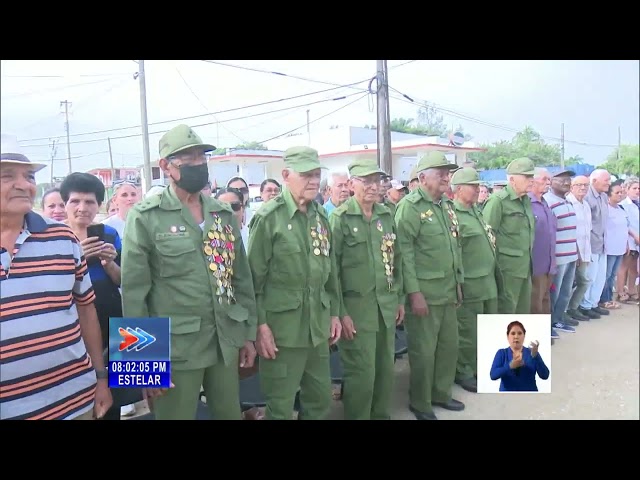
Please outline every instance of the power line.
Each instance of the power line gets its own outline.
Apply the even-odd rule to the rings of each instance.
[[[72,85],[68,85],[59,87],[55,87],[48,89],[26,92],[18,94],[6,96],[1,97],[2,100],[6,100],[16,98],[33,95],[38,95],[44,93],[54,92],[67,89],[72,88],[97,84],[101,83],[112,82],[114,79],[108,79],[104,80],[100,80],[92,82],[86,82]]]
[[[352,86],[365,81],[361,81],[356,83],[335,87],[284,98],[228,109],[215,112],[161,121],[157,122],[149,123],[149,126],[188,120],[210,116],[258,107],[287,101],[314,95]],[[102,133],[109,133],[142,127],[139,125],[134,125],[132,126],[124,127],[73,134],[72,137],[91,135]],[[43,137],[39,138],[35,138],[22,140],[20,142],[24,142],[44,140],[48,140],[50,137]]]
[[[261,69],[232,64],[211,60],[201,60],[204,62],[242,70],[279,76],[314,83],[327,85],[340,86],[346,88],[351,88],[356,85],[369,80],[369,78],[356,82],[354,82],[348,85],[341,85],[337,83],[318,80],[300,76],[288,74],[280,72]]]
[[[405,103],[416,104],[416,100],[420,104],[434,108],[435,110],[464,120],[490,127],[511,132],[518,133],[520,130],[510,127],[486,121],[467,115],[455,111],[438,105],[438,104],[407,95],[392,87],[389,88],[402,96],[404,98],[391,97]],[[541,138],[549,140],[574,144],[584,146],[614,148],[616,145],[606,144],[599,144],[563,139],[557,137],[542,135],[540,135]]]
[[[227,119],[217,122],[210,122],[194,125],[192,125],[192,128],[213,125],[217,123],[229,122],[233,121],[242,120],[259,116],[267,115],[284,111],[291,110],[327,102],[338,101],[343,100],[352,96],[357,95],[357,93],[353,93],[344,96],[320,100],[313,102],[280,109],[257,113],[229,119]],[[99,142],[107,140],[107,138],[98,138],[100,139],[84,140],[69,142],[72,144],[78,144]],[[125,135],[120,136],[110,137],[112,140],[116,139],[133,138],[141,136],[141,133]],[[32,144],[28,145],[22,145],[22,147],[39,147],[50,146],[47,144]],[[167,133],[164,131],[158,131],[149,133],[149,135],[162,134]]]
[[[179,67],[175,67],[176,71],[187,88],[193,96],[207,113],[211,114],[210,113],[208,108],[191,87],[182,74],[178,68]],[[242,143],[247,141],[241,138],[229,129],[223,125],[224,129],[233,136],[240,140]],[[219,134],[216,140],[216,146],[219,146]],[[216,125],[220,124],[219,123],[218,119],[214,114],[214,118],[216,121]]]
[[[404,62],[400,64],[389,67],[388,70],[390,70],[402,67],[402,66],[407,65],[411,63],[418,61],[416,60],[411,60]]]
[[[2,77],[7,78],[65,78],[88,77],[99,77],[131,75],[131,73],[110,73],[108,74],[90,74],[68,75],[2,75]]]
[[[111,93],[114,89],[122,87],[125,83],[130,81],[130,79],[126,78],[108,87],[103,91],[95,92],[84,98],[79,101],[74,102],[74,111],[76,112],[80,109],[85,106],[87,101],[94,99],[100,96],[104,97],[105,96]],[[27,130],[32,128],[37,125],[46,121],[50,121],[59,116],[60,112],[52,116],[46,117],[39,120],[25,127],[22,127],[21,130]],[[60,135],[52,138],[61,139],[64,135]],[[80,107],[77,106],[80,104]]]
[[[317,118],[310,122],[306,122],[302,125],[293,129],[278,135],[265,140],[263,140],[257,143],[263,144],[269,141],[276,139],[294,132],[302,128],[304,128],[308,125],[316,122],[322,119],[334,114],[343,109],[347,108],[347,107],[356,103],[369,95],[367,93],[359,97],[355,100],[347,104],[340,107],[335,110]]]

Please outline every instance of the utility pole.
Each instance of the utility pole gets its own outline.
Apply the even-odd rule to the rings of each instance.
[[[57,141],[58,140],[54,139],[51,144],[51,157],[50,178],[50,188],[53,188],[54,184],[54,162],[57,152]]]
[[[621,129],[622,128],[618,127],[618,140],[617,157],[618,162],[621,158]]]
[[[67,148],[68,170],[68,174],[72,174],[72,165],[71,160],[70,141],[69,120],[68,116],[69,112],[69,107],[73,104],[66,100],[60,102],[60,106],[64,105],[65,111],[65,126],[66,134]]]
[[[146,190],[147,191],[151,188],[152,182],[152,178],[150,158],[148,123],[146,97],[146,86],[145,75],[144,60],[138,60],[139,68],[138,77],[140,88],[141,125],[142,125],[144,168],[143,170]]]
[[[564,169],[565,161],[565,151],[564,130],[564,123],[562,123],[561,126],[561,154],[560,165],[562,169]]]
[[[308,146],[311,147],[310,125],[310,111],[308,108],[306,111],[306,120],[307,132],[308,142]]]
[[[115,179],[115,170],[113,161],[113,157],[111,143],[110,138],[108,138],[108,144],[110,161],[111,179],[111,185],[113,188],[113,184]]]
[[[378,164],[381,169],[391,176],[393,175],[392,168],[391,142],[389,100],[387,60],[377,60],[377,148]]]

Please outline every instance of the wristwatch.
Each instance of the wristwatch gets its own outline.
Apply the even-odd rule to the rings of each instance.
[[[97,379],[108,379],[108,371],[105,369],[101,370],[95,370]]]

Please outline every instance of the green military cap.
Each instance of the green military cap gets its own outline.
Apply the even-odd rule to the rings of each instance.
[[[284,152],[283,159],[286,167],[289,168],[298,173],[305,173],[317,169],[328,169],[320,163],[317,150],[304,146],[298,146],[296,147],[291,147]]]
[[[362,177],[375,174],[385,175],[385,172],[379,168],[377,164],[374,160],[364,159],[357,159],[348,165],[348,169],[350,176],[358,177]]]
[[[503,186],[503,187],[507,185],[507,181],[501,180],[493,182],[493,186]]]
[[[469,167],[464,167],[455,171],[452,176],[450,182],[453,185],[479,185],[483,182],[480,180],[478,172],[474,169]]]
[[[215,146],[203,143],[201,138],[195,133],[191,127],[182,124],[173,128],[163,135],[159,142],[159,152],[160,158],[167,158],[175,155],[188,149],[195,148],[201,148],[206,152],[216,150]]]
[[[409,181],[417,180],[418,178],[417,167],[417,163],[411,170],[410,172]]]
[[[455,164],[449,163],[444,153],[437,151],[432,151],[427,154],[421,158],[416,166],[416,171],[419,172],[431,168],[443,168],[452,170],[460,168]]]
[[[522,157],[514,160],[507,166],[506,173],[509,175],[522,175],[533,176],[535,168],[534,162],[530,159],[526,157]]]

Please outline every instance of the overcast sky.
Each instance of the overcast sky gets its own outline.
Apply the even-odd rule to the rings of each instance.
[[[616,147],[620,126],[623,143],[639,143],[639,61],[476,61],[388,60],[391,98],[391,117],[415,118],[418,106],[401,97],[399,91],[418,103],[428,101],[437,106],[452,129],[461,124],[477,143],[509,139],[528,124],[553,143],[559,143],[562,122],[565,126],[566,156],[580,155],[590,164],[599,164]],[[376,61],[331,61],[227,60],[219,62],[244,67],[238,68],[201,61],[175,61],[145,60],[151,159],[157,159],[159,138],[165,131],[180,123],[188,123],[207,141],[222,147],[232,147],[246,141],[265,141],[294,129],[306,131],[306,109],[310,109],[311,133],[336,125],[362,126],[376,123],[375,99],[365,94],[369,78],[375,75]],[[27,155],[34,161],[51,160],[51,139],[58,139],[54,174],[61,177],[67,173],[67,152],[62,101],[70,101],[71,160],[74,172],[110,166],[107,137],[111,137],[114,166],[135,166],[142,163],[142,148],[139,82],[133,78],[139,67],[134,61],[1,61],[1,132],[17,135]],[[49,169],[39,172],[38,182],[48,181]],[[242,108],[267,102],[273,103],[249,108]],[[250,70],[277,72],[287,76]],[[334,88],[358,82],[352,87]],[[275,102],[295,96],[300,98]]]

